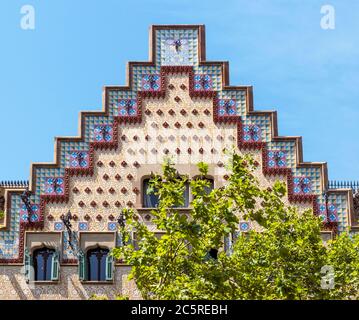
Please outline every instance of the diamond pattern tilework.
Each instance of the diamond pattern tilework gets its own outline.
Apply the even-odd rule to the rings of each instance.
[[[64,176],[64,168],[53,169],[45,168],[37,168],[36,171],[36,194],[39,195],[43,192],[45,186],[46,180],[50,177],[57,177]]]
[[[0,240],[0,259],[10,259],[17,258],[19,253],[18,247],[19,243],[19,239],[15,239],[13,240]]]
[[[237,107],[237,101],[233,99],[220,99],[218,102],[218,112],[219,116],[234,116],[238,114]]]
[[[32,213],[30,217],[30,221],[32,222],[36,222],[39,221],[39,205],[35,204],[32,204],[31,209],[32,209]],[[27,209],[25,205],[22,205],[20,209],[20,221],[25,222],[29,221],[29,217]]]
[[[212,90],[213,86],[212,85],[212,76],[208,74],[195,74],[194,77],[194,90],[198,91],[199,90],[203,90],[205,91]]]
[[[311,187],[312,193],[316,194],[320,194],[322,193],[321,186],[320,181],[321,183],[321,173],[320,168],[314,167],[310,167],[312,168],[297,168],[293,169],[293,172],[295,176],[304,176],[310,178],[311,182]]]
[[[67,167],[74,168],[88,168],[89,166],[89,153],[86,151],[72,151],[68,153],[67,158]]]
[[[328,218],[330,222],[336,222],[338,221],[337,210],[336,206],[333,204],[328,204]]]
[[[198,65],[198,34],[196,30],[188,29],[181,30],[156,30],[156,54],[157,52],[156,63],[158,65]]]
[[[108,97],[108,102],[109,108],[114,116],[118,116],[119,114],[119,102],[122,100],[135,100],[136,98],[136,93],[134,92],[129,91],[109,90]]]
[[[271,168],[282,168],[286,167],[286,152],[281,150],[269,150],[268,153],[268,167]]]
[[[250,230],[251,228],[250,222],[248,221],[242,221],[240,222],[239,223],[239,230],[242,232],[246,232]]]
[[[48,177],[45,179],[44,188],[43,190],[45,194],[50,195],[63,195],[65,190],[64,181],[64,179],[60,177]]]
[[[54,230],[57,231],[62,231],[64,228],[64,226],[62,222],[55,222],[54,225]]]
[[[311,194],[312,192],[312,182],[310,178],[303,176],[299,177],[293,177],[294,193],[296,195],[304,195]]]
[[[243,140],[246,142],[259,142],[262,140],[262,136],[261,129],[258,125],[252,124],[247,124],[243,125]]]
[[[140,66],[137,65],[133,67],[133,88],[134,92],[143,90],[142,89],[142,83],[143,77],[144,75],[155,74],[160,74],[160,66],[155,67],[141,66]]]
[[[78,225],[78,230],[81,231],[87,231],[89,230],[89,226],[88,222],[79,222]]]
[[[276,151],[280,151],[285,152],[286,156],[286,167],[295,168],[296,166],[295,148],[295,144],[294,142],[290,142],[284,141],[286,142],[271,142],[267,144],[269,150]]]
[[[11,199],[11,207],[9,227],[10,231],[2,232],[0,230],[0,259],[11,259],[18,258],[19,252],[18,248],[19,244],[19,239],[20,213],[20,209],[22,206],[22,202],[20,196],[13,195]]]
[[[194,73],[197,74],[208,74],[211,76],[212,84],[212,89],[218,91],[222,90],[222,70],[220,66],[216,65],[212,66],[194,66]]]
[[[260,128],[261,132],[262,141],[269,142],[271,141],[271,128],[270,117],[268,116],[252,116],[244,115],[246,116],[242,116],[242,119],[243,125],[250,125],[252,124],[257,126]]]
[[[117,223],[115,222],[108,222],[108,230],[111,231],[116,231],[117,229]]]
[[[141,85],[141,89],[144,91],[157,91],[161,90],[161,79],[160,74],[145,74],[143,75],[142,76]]]
[[[326,223],[328,220],[326,209],[326,205],[322,203],[323,204],[319,204],[319,213],[318,215],[323,223]]]
[[[113,126],[111,125],[95,125],[93,131],[93,141],[96,142],[112,142],[114,137],[113,136]]]
[[[173,37],[171,36],[164,41],[161,48],[161,55],[162,65],[191,65],[190,55],[189,48],[189,39],[183,37],[181,38],[176,38],[176,36]]]
[[[244,91],[235,91],[227,90],[225,91],[220,91],[218,94],[219,99],[222,100],[234,100],[236,101],[237,111],[237,115],[243,116],[242,115],[246,114],[246,92]]]
[[[341,232],[345,230],[348,225],[348,216],[347,218],[348,212],[348,205],[347,200],[345,194],[329,194],[328,201],[329,205],[333,204],[336,208],[336,213],[338,221],[338,231]],[[317,200],[322,202],[323,204],[324,200],[322,196],[321,200]]]
[[[137,100],[135,99],[119,99],[118,102],[118,112],[120,116],[136,116],[138,112]]]
[[[107,125],[108,126],[112,126],[113,121],[113,117],[109,117],[108,119],[104,118],[101,118],[97,119],[94,117],[88,117],[86,121],[86,141],[92,142],[97,140],[95,138],[96,133],[94,131],[97,125],[98,126],[103,126]]]
[[[89,148],[89,147],[88,143],[81,142],[75,142],[77,143],[71,142],[62,142],[61,145],[61,150],[60,159],[61,167],[72,167],[70,166],[71,158],[71,154],[75,152],[87,152]]]
[[[328,203],[328,205],[327,205],[324,203],[319,203],[319,216],[323,222],[338,222],[337,206],[336,205],[332,203]]]

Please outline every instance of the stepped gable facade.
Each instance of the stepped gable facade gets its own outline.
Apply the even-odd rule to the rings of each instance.
[[[215,188],[225,184],[229,174],[224,167],[227,157],[224,150],[234,147],[238,153],[250,153],[257,162],[255,173],[263,187],[269,187],[278,179],[285,182],[288,190],[287,203],[295,205],[302,209],[309,208],[323,220],[323,235],[329,237],[348,228],[354,233],[358,230],[351,188],[329,189],[327,167],[325,162],[303,162],[302,137],[279,136],[276,111],[255,111],[253,104],[253,90],[251,86],[234,86],[229,83],[229,62],[206,61],[205,42],[205,27],[201,25],[176,25],[172,26],[151,26],[149,62],[129,62],[127,66],[127,84],[123,86],[105,86],[103,90],[103,111],[80,112],[79,121],[79,137],[56,137],[54,163],[32,163],[28,189],[26,182],[0,184],[0,205],[5,217],[0,221],[0,299],[86,299],[93,294],[113,296],[123,294],[136,298],[139,294],[133,283],[126,279],[131,267],[119,261],[114,262],[107,253],[114,247],[121,244],[121,237],[118,231],[118,217],[123,207],[133,207],[144,222],[152,226],[150,210],[156,200],[145,193],[150,172],[160,172],[164,156],[171,156],[179,171],[193,177],[199,174],[196,164],[201,161],[209,163],[209,176]],[[241,220],[238,230],[243,233],[257,226],[250,221]],[[188,189],[186,204],[190,203],[191,194]],[[189,213],[190,207],[185,207],[178,209]]]

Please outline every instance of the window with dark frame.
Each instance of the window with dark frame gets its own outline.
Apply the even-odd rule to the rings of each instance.
[[[98,247],[98,248],[91,249],[87,251],[86,257],[87,267],[87,281],[106,281],[106,276],[107,258],[109,251],[110,250],[106,249]]]
[[[146,208],[155,208],[158,206],[159,202],[159,197],[156,195],[152,193],[150,194],[148,193],[149,187],[149,183],[150,179],[145,179],[143,182],[143,207]]]
[[[187,182],[185,186],[185,189],[183,193],[184,204],[179,206],[173,206],[176,208],[185,208],[189,206],[189,183]]]
[[[153,193],[149,194],[148,192],[150,179],[147,179],[143,180],[143,207],[146,208],[154,208],[158,207],[159,201],[159,197]],[[183,193],[184,204],[180,206],[174,206],[177,208],[184,208],[189,206],[189,183],[186,183],[185,189]]]
[[[203,179],[209,182],[209,186],[204,188],[205,193],[208,194],[214,189],[214,179],[210,178],[194,178],[197,179]]]
[[[53,259],[55,254],[55,250],[44,247],[39,249],[35,250],[33,254],[33,262],[35,281],[51,281],[52,279],[52,275]]]
[[[208,195],[214,188],[214,180],[210,178],[206,178],[206,179],[209,183],[210,185],[209,187],[205,187],[205,190]]]

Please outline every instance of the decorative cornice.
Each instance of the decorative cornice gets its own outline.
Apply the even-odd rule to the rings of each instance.
[[[17,188],[22,189],[23,189],[29,186],[29,181],[0,181],[0,187],[4,188],[13,189]]]

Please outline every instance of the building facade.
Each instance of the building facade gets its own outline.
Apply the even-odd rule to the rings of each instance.
[[[199,174],[196,164],[201,161],[209,163],[209,174],[215,188],[224,185],[229,177],[224,165],[228,161],[223,149],[235,148],[238,153],[250,153],[258,163],[255,173],[263,187],[271,186],[275,180],[284,180],[288,189],[287,203],[303,208],[311,208],[323,220],[323,237],[329,237],[348,228],[354,233],[358,230],[355,206],[358,210],[358,201],[353,199],[353,191],[350,186],[329,188],[326,162],[303,162],[302,137],[278,136],[277,115],[275,111],[254,111],[252,86],[233,86],[229,84],[229,66],[227,62],[207,61],[205,54],[205,26],[178,25],[172,26],[152,26],[150,30],[150,62],[129,62],[127,68],[127,84],[123,86],[105,86],[103,90],[103,112],[81,112],[79,120],[79,137],[56,137],[54,163],[32,164],[29,182],[9,182],[0,184],[0,209],[5,213],[0,222],[0,299],[88,299],[92,294],[112,296],[121,294],[136,298],[141,297],[133,282],[127,280],[130,266],[111,260],[109,250],[119,244],[118,219],[123,207],[134,207],[143,222],[151,226],[151,208],[154,200],[146,195],[147,182],[151,172],[160,172],[164,157],[171,156],[179,171],[193,177]],[[255,226],[249,221],[240,221],[239,232],[245,232]],[[190,205],[190,189],[186,194],[186,204]],[[189,206],[179,210],[190,211]]]

